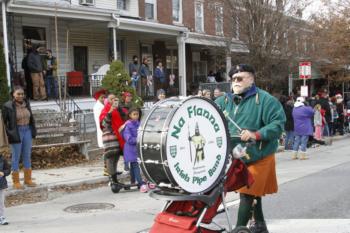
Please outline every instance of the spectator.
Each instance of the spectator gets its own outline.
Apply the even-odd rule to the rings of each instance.
[[[197,94],[197,96],[202,97],[203,97],[203,91],[200,89],[198,89]]]
[[[22,159],[24,168],[24,184],[30,187],[33,187],[37,185],[32,181],[31,157],[32,145],[32,138],[35,138],[36,134],[36,129],[34,120],[33,115],[31,111],[30,104],[24,98],[24,91],[22,87],[15,86],[12,93],[13,99],[5,103],[2,110],[2,115],[9,143],[10,143],[12,154],[12,159],[11,163],[12,167],[12,173],[13,185],[15,189],[23,189],[23,187],[20,183],[19,172],[19,164],[20,158],[22,155]]]
[[[210,70],[208,75],[207,78],[207,82],[210,83],[215,83],[216,81],[214,72],[211,70]]]
[[[124,160],[126,163],[130,163],[130,172],[131,176],[135,178],[139,187],[140,187],[140,192],[144,193],[148,191],[147,186],[141,177],[141,174],[139,165],[137,161],[138,156],[137,155],[137,131],[140,125],[139,116],[139,110],[135,108],[131,108],[128,113],[129,120],[125,123],[125,127],[122,132],[123,139],[125,140],[124,155]]]
[[[336,131],[337,124],[337,120],[339,117],[336,106],[336,97],[331,97],[329,102],[331,111],[331,117],[332,115],[331,121],[329,127],[330,134],[331,136],[335,135]]]
[[[129,63],[129,74],[131,78],[133,74],[136,70],[136,74],[139,69],[138,58],[135,54],[132,59],[132,62]]]
[[[286,134],[285,143],[285,150],[288,151],[292,150],[293,149],[294,139],[294,122],[292,114],[294,105],[294,101],[292,97],[291,97],[283,105],[286,117],[286,121],[284,129]]]
[[[204,89],[203,92],[203,97],[208,98],[206,99],[211,99],[211,91],[208,89]]]
[[[161,89],[166,90],[167,88],[167,82],[165,73],[164,68],[161,61],[158,61],[157,66],[154,73],[155,80],[154,78],[155,84],[155,88],[156,90]]]
[[[219,89],[218,87],[214,89],[213,96],[213,100],[215,100],[221,96],[225,94],[221,92],[220,87]]]
[[[158,101],[162,100],[166,98],[166,94],[164,90],[162,89],[158,89],[157,92],[157,97]]]
[[[104,101],[106,97],[106,90],[102,89],[101,89],[94,94],[94,98],[96,101],[93,108],[94,118],[96,126],[98,147],[103,148],[102,133],[102,131],[100,127],[100,122],[99,118],[102,111],[104,107]]]
[[[322,110],[326,111],[325,112],[325,116],[324,114],[325,119],[325,123],[323,132],[323,136],[327,136],[328,137],[330,136],[329,129],[329,124],[331,121],[331,111],[328,99],[328,95],[326,91],[322,91],[324,92],[320,92],[319,98],[320,99],[316,102],[321,105]]]
[[[40,47],[37,45],[31,53],[29,53],[27,60],[27,66],[30,72],[32,80],[33,86],[33,99],[36,100],[46,100],[47,98],[45,87],[45,81],[44,83],[43,73],[44,69],[43,68],[43,64],[41,56],[39,54]]]
[[[125,120],[128,119],[127,114],[129,110],[129,109],[133,107],[133,101],[132,103],[133,98],[132,94],[129,92],[123,92],[122,97],[122,101],[123,99],[121,106],[123,108],[124,108],[126,109],[122,111],[125,113],[125,118],[124,118]]]
[[[7,189],[8,188],[6,176],[9,176],[11,172],[11,167],[4,156],[3,156],[0,151],[0,225],[8,225],[8,223],[6,220],[4,212],[5,208],[5,189]]]
[[[139,72],[141,79],[141,95],[145,97],[150,95],[151,94],[151,90],[149,89],[153,86],[153,82],[150,70],[149,69],[148,62],[149,64],[149,60],[146,56],[145,58],[144,56],[143,61],[140,67]]]
[[[31,75],[30,71],[28,67],[28,55],[32,52],[32,48],[31,45],[26,45],[28,46],[27,49],[26,54],[23,59],[21,64],[22,68],[24,71],[25,80],[26,84],[25,88],[26,98],[31,99],[33,99],[33,87]]]
[[[48,98],[51,97],[57,99],[58,97],[58,91],[57,72],[57,63],[56,56],[55,58],[52,54],[52,51],[48,49],[46,52],[46,57],[44,61],[44,66],[46,71],[45,78],[45,83],[47,96]]]
[[[344,135],[344,108],[343,99],[341,94],[338,94],[334,97],[336,97],[336,108],[338,115],[338,119],[335,121],[336,125],[337,132],[341,135]],[[335,131],[334,133],[336,133]]]
[[[322,139],[322,121],[321,106],[320,104],[316,104],[314,108],[314,125],[315,129],[314,138],[319,141]]]
[[[108,173],[112,184],[111,188],[113,189],[114,187],[118,182],[117,175],[118,175],[117,168],[117,164],[123,148],[125,143],[118,129],[124,124],[124,122],[118,110],[119,103],[119,99],[113,94],[109,94],[107,100],[99,118],[100,122],[100,126],[103,133],[104,155],[104,159],[106,163]]]
[[[314,115],[314,110],[309,106],[305,106],[304,101],[305,103],[305,101],[304,97],[298,97],[294,105],[294,108],[292,114],[294,121],[294,135],[293,154],[292,159],[298,159],[298,155],[299,149],[300,147],[300,160],[304,160],[309,158],[306,156],[306,152],[308,140],[310,135],[313,135],[312,119]]]
[[[137,71],[137,70],[134,69],[131,74],[131,85],[136,91],[138,84],[138,82],[140,77]]]

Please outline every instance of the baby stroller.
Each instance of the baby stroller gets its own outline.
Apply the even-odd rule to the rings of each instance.
[[[167,201],[161,213],[156,216],[155,221],[149,233],[158,233],[162,232],[173,233],[216,233],[220,232],[239,233],[250,233],[249,229],[245,227],[240,227],[233,229],[230,216],[229,216],[225,200],[225,196],[227,192],[234,191],[246,185],[251,185],[253,180],[244,163],[239,159],[233,159],[227,172],[217,187],[203,195],[188,195],[161,190],[157,190],[150,193],[150,196],[156,199],[165,200]],[[228,229],[218,225],[214,227],[210,226],[214,217],[220,213],[225,213],[228,225]],[[224,208],[221,210],[217,210],[222,202]]]

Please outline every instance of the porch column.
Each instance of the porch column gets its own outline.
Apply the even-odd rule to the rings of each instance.
[[[114,56],[114,60],[117,60],[117,38],[116,31],[116,27],[114,27],[112,28],[113,32],[113,46]]]
[[[4,51],[6,68],[6,72],[8,84],[9,89],[11,86],[11,81],[10,70],[9,57],[8,38],[7,26],[6,9],[6,1],[3,0],[2,3],[2,13],[3,31],[3,37],[4,43],[3,41],[4,47]]]
[[[109,22],[107,27],[112,29],[113,35],[113,60],[117,60],[117,29],[119,28],[120,24],[119,19],[117,18],[112,14],[113,19],[115,19],[115,21],[113,21]]]
[[[186,47],[185,49],[186,41],[185,43],[186,38],[186,34],[181,32],[177,39],[178,47],[178,58],[179,78],[179,91],[181,96],[186,96],[187,91],[186,88]]]
[[[232,59],[230,55],[226,55],[226,81],[230,81],[229,72],[231,68]]]

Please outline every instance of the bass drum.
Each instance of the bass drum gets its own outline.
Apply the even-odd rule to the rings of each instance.
[[[156,184],[162,189],[174,189],[174,191],[184,191],[188,193],[202,194],[210,190],[217,185],[224,174],[227,163],[229,151],[229,135],[226,121],[224,116],[213,101],[200,97],[191,97],[186,99],[174,98],[165,99],[153,106],[143,118],[138,133],[138,150],[141,161],[141,169],[148,180]]]

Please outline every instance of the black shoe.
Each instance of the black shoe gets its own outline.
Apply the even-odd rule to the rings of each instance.
[[[249,230],[253,233],[269,233],[269,231],[268,230],[265,222],[253,221],[252,221],[249,227]]]
[[[123,174],[123,172],[116,172],[117,175],[119,175]]]

